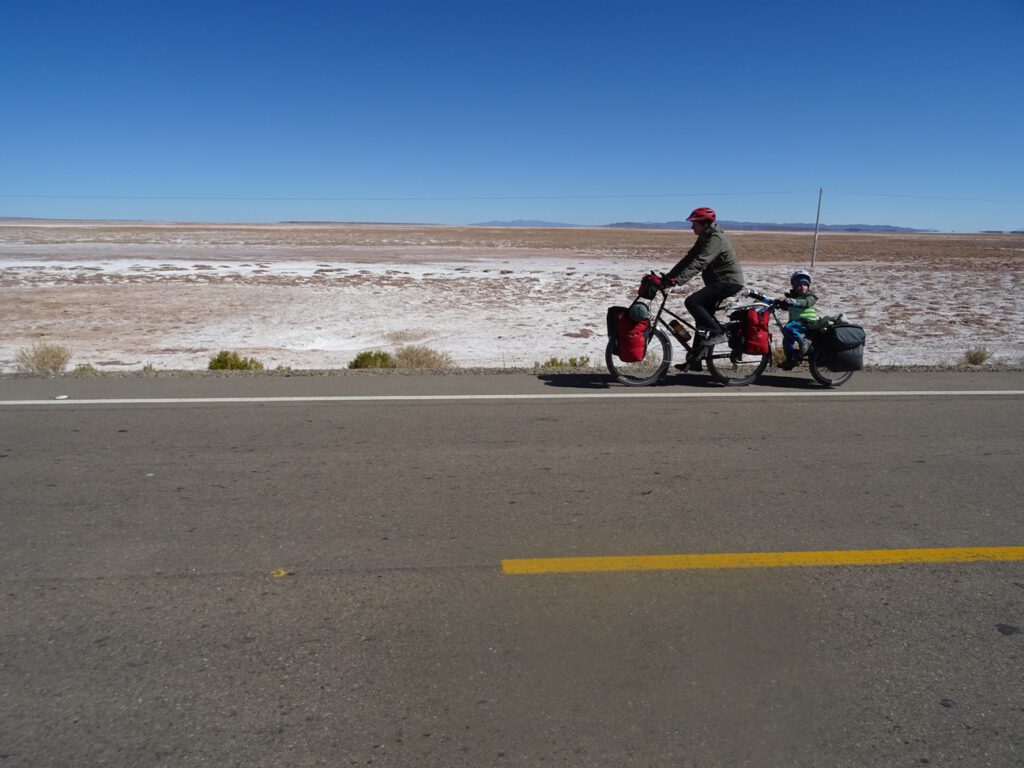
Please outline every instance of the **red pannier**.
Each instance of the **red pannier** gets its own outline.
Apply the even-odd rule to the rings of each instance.
[[[769,330],[770,312],[753,309],[747,309],[746,314],[745,342],[743,350],[745,354],[756,355],[763,355],[770,352],[770,341]]]
[[[649,319],[635,321],[630,318],[628,308],[619,306],[614,306],[608,308],[607,323],[609,336],[613,343],[613,354],[617,355],[623,362],[638,362],[645,357],[650,325]]]

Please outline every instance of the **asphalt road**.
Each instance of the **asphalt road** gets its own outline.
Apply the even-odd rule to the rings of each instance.
[[[508,576],[502,559],[620,555],[1022,546],[1024,374],[859,374],[835,396],[782,375],[740,392],[709,387],[706,377],[681,377],[643,393],[608,385],[604,376],[386,376],[0,380],[0,766],[341,766],[884,766],[1024,764],[1024,561]]]

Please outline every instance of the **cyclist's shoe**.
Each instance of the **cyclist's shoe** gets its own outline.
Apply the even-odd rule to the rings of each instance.
[[[722,332],[714,334],[709,334],[706,338],[702,337],[701,342],[703,346],[712,346],[726,342],[728,338],[726,333]]]
[[[781,363],[780,362],[779,368],[784,371],[791,371],[798,364],[799,360],[788,359]]]

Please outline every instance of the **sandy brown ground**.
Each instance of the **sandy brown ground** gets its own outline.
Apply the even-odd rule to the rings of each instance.
[[[31,225],[0,225],[1,241],[41,245],[59,245],[77,242],[103,244],[169,244],[223,246],[334,248],[341,246],[369,246],[385,255],[392,251],[403,253],[410,247],[491,249],[530,249],[643,257],[656,261],[670,259],[693,238],[689,231],[592,228],[553,229],[453,227],[418,225],[315,225],[95,224]],[[885,234],[820,232],[817,253],[821,260],[860,261],[890,260],[950,267],[980,260],[1006,266],[1019,263],[1024,254],[1024,234]],[[805,262],[812,251],[813,234],[733,231],[727,233],[745,262],[780,263]]]
[[[16,351],[38,340],[72,347],[74,364],[88,363],[100,369],[204,368],[209,357],[224,348],[259,356],[269,367],[342,368],[360,350],[420,342],[449,353],[460,366],[521,367],[553,357],[587,357],[597,365],[603,360],[605,307],[630,301],[640,275],[649,269],[668,269],[694,241],[691,233],[675,230],[466,228],[404,225],[240,225],[38,223],[0,223],[0,371],[13,370]],[[844,311],[870,329],[869,358],[873,363],[953,364],[971,347],[985,346],[998,362],[1016,364],[1024,357],[1024,310],[1020,299],[1024,269],[1024,235],[881,234],[827,233],[819,235],[814,272],[824,311]],[[809,266],[813,237],[808,233],[729,232],[753,288],[781,294],[792,268]]]

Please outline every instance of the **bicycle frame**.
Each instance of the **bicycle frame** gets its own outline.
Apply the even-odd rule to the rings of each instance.
[[[654,329],[661,325],[686,351],[687,356],[691,354],[694,348],[682,334],[676,331],[662,316],[666,314],[679,321],[686,331],[690,339],[696,340],[697,328],[693,323],[666,307],[668,292],[660,289],[661,303],[650,325],[649,333],[653,335]]]
[[[661,303],[650,325],[650,335],[660,325],[685,349],[688,357],[692,354],[695,348],[698,330],[695,324],[670,309],[666,306],[668,291],[660,289]],[[665,313],[680,322],[693,342],[692,344],[673,328],[664,318]],[[759,299],[756,304],[730,307],[730,312],[740,309],[767,307],[771,310],[776,323],[782,327],[769,304]],[[725,358],[730,356],[731,350],[727,352],[714,353],[712,349],[700,349],[699,356],[702,359],[714,354],[715,358]],[[726,307],[724,307],[731,297],[721,300],[712,313],[716,315]],[[723,328],[729,328],[729,321],[720,322]]]

